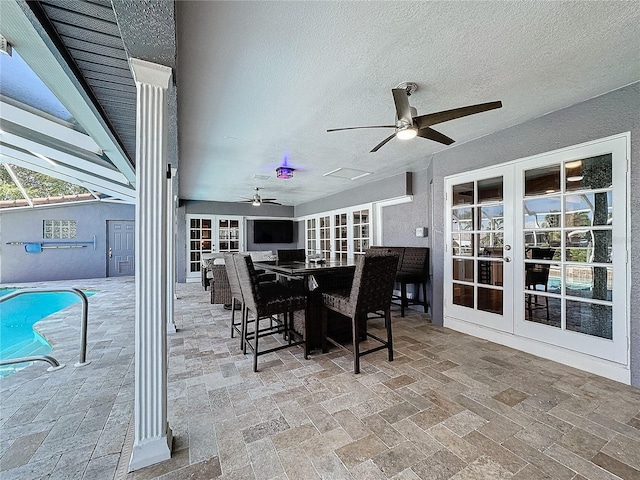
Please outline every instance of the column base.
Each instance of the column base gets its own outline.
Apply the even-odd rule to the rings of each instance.
[[[167,425],[167,435],[149,440],[133,446],[128,472],[132,472],[163,461],[167,460],[171,458],[172,442],[172,430]]]
[[[167,334],[170,335],[177,333],[177,331],[175,323],[171,322],[170,321],[167,325]]]

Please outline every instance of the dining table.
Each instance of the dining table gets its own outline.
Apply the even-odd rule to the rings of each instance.
[[[266,261],[254,262],[254,268],[269,271],[278,275],[280,279],[294,288],[302,289],[305,293],[307,298],[306,310],[294,313],[294,324],[298,330],[305,320],[301,315],[306,315],[306,340],[310,350],[322,348],[322,292],[331,290],[350,289],[352,283],[356,265],[356,259],[348,260],[300,261]]]

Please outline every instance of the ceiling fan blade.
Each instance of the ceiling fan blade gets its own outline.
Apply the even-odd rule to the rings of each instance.
[[[262,203],[265,203],[277,205],[282,205],[281,203],[271,200],[266,199],[268,200],[263,200]]]
[[[501,101],[496,101],[453,109],[415,117],[414,116],[413,120],[420,130],[421,129],[440,123],[459,118],[503,107]]]
[[[426,128],[420,129],[417,134],[420,137],[435,141],[443,144],[448,145],[454,143],[454,140],[439,132],[431,128],[427,127]]]
[[[395,131],[394,134],[391,135],[385,139],[373,148],[370,152],[371,153],[377,152],[378,150],[392,139],[395,137]]]
[[[412,120],[411,109],[409,104],[408,97],[406,89],[392,89],[396,111],[397,119],[412,126]]]
[[[340,128],[328,129],[327,132],[358,129],[379,128],[396,128],[396,126],[394,125],[379,125],[377,126],[366,126],[350,127]]]

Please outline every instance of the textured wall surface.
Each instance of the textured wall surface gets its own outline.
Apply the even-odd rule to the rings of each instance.
[[[134,206],[114,203],[101,202],[90,204],[17,210],[12,212],[1,212],[0,217],[2,236],[0,246],[0,256],[2,265],[0,283],[79,279],[84,278],[102,278],[106,276],[107,266],[107,229],[106,220],[134,220]],[[23,245],[7,245],[6,242],[43,242],[43,220],[77,220],[77,241],[89,241],[96,237],[95,251],[92,246],[70,249],[46,249],[38,254],[26,253]]]

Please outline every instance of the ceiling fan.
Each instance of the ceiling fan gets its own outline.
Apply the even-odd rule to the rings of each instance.
[[[247,199],[242,201],[242,203],[252,203],[253,206],[259,206],[264,203],[279,205],[282,205],[274,200],[277,200],[274,198],[262,198],[259,193],[259,189],[257,186],[255,189],[255,193],[251,199]]]
[[[410,139],[417,136],[438,142],[447,145],[454,144],[454,140],[429,127],[440,123],[502,107],[502,103],[498,101],[479,104],[418,116],[415,108],[410,106],[408,98],[418,88],[415,83],[407,82],[399,85],[392,90],[396,111],[396,125],[364,126],[328,129],[327,132],[368,128],[395,128],[394,133],[386,138],[372,149],[371,153],[376,152],[394,137],[401,139]]]

